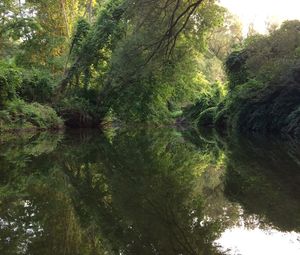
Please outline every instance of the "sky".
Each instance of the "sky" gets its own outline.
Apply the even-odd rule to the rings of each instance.
[[[300,19],[300,0],[283,0],[285,1],[277,0],[219,0],[221,5],[225,6],[232,13],[238,16],[242,22],[244,26],[244,34],[246,34],[248,30],[249,25],[253,22],[255,30],[261,33],[266,33],[266,22],[270,21],[273,23],[280,23],[285,20]]]
[[[231,254],[236,255],[236,254],[249,255],[300,255],[300,234],[295,232],[282,232],[275,230],[264,230],[257,228],[251,229],[244,227],[235,227],[231,229],[227,229],[215,243],[216,246],[222,251],[229,255]]]

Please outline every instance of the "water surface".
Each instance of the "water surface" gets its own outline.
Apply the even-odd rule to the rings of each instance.
[[[245,138],[237,137],[225,138],[215,134],[203,134],[187,131],[181,132],[171,129],[140,129],[101,133],[97,131],[77,131],[62,133],[51,133],[29,134],[18,136],[1,136],[0,141],[0,254],[90,255],[103,254],[186,254],[205,255],[222,254],[237,255],[300,254],[300,143],[293,141],[278,141],[272,138]]]

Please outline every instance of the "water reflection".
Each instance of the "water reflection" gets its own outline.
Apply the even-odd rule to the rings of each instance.
[[[79,131],[62,134],[45,133],[18,137],[0,138],[0,254],[165,254],[252,254],[244,250],[235,252],[235,237],[230,235],[237,229],[243,233],[252,230],[292,231],[299,232],[300,200],[299,202],[300,178],[299,168],[300,151],[297,143],[284,143],[236,138],[225,140],[214,134],[202,134],[191,132],[179,132],[173,129],[156,130],[139,129],[106,134],[95,131]],[[244,242],[249,235],[244,237]]]
[[[278,229],[285,231],[291,231],[295,230],[300,232],[300,143],[292,140],[283,142],[270,138],[244,139],[240,138],[238,143],[234,142],[228,145],[228,159],[225,190],[226,196],[242,205],[247,214],[255,214],[260,216],[264,223],[271,224]]]

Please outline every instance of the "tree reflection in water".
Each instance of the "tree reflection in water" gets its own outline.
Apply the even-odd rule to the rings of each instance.
[[[137,129],[105,135],[96,131],[70,132],[63,134],[53,134],[43,133],[26,137],[1,139],[0,156],[0,254],[198,254],[219,254],[213,243],[225,229],[239,224],[241,209],[245,213],[241,216],[250,224],[255,225],[255,221],[248,220],[254,215],[267,226],[273,225],[282,230],[298,230],[300,204],[296,199],[299,193],[298,176],[297,145],[284,147],[277,145],[255,143],[235,138],[225,142],[217,136],[211,134],[205,138],[191,132],[180,133],[173,129]],[[268,152],[268,157],[264,156],[263,152]],[[291,216],[288,220],[286,216],[286,212]]]

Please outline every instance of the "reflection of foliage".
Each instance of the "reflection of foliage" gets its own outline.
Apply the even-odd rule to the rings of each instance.
[[[238,224],[241,217],[250,228],[259,222],[262,227],[273,225],[283,230],[299,230],[299,204],[296,200],[299,196],[299,182],[297,176],[299,152],[299,144],[278,146],[277,142],[265,144],[261,141],[233,140],[226,142],[215,133],[200,133],[196,131],[186,131],[179,133],[172,129],[159,130],[143,129],[117,130],[113,137],[107,138],[97,131],[66,133],[63,139],[60,134],[44,133],[16,139],[2,139],[0,153],[1,174],[0,191],[0,254],[73,254],[77,255],[102,254],[219,254],[211,245],[224,228]],[[224,190],[227,197],[236,203],[229,202],[224,195]],[[264,151],[269,151],[267,158]],[[245,211],[245,215],[241,215],[241,211]]]
[[[243,205],[247,213],[259,215],[262,221],[266,221],[265,223],[273,224],[277,227],[285,231],[300,230],[300,209],[299,198],[300,192],[299,185],[300,181],[299,176],[299,144],[295,142],[291,143],[286,143],[270,139],[256,138],[258,139],[240,139],[230,144],[228,148],[228,165],[227,169],[225,190],[228,197],[232,200],[238,202]]]
[[[54,134],[42,133],[41,135],[34,137],[29,140],[25,138],[12,141],[8,144],[3,143],[3,153],[1,153],[1,167],[0,200],[1,254],[91,254],[95,246],[92,242],[94,240],[91,235],[88,242],[83,229],[81,229],[70,195],[73,190],[69,184],[67,178],[59,164],[60,152],[58,145],[62,137],[58,134]],[[100,252],[92,254],[102,254],[100,248]]]
[[[209,217],[202,207],[208,202],[208,198],[202,197],[202,193],[209,195],[209,186],[218,187],[218,178],[214,180],[208,178],[208,173],[213,167],[210,162],[214,162],[209,153],[201,153],[192,145],[185,142],[179,133],[169,130],[154,132],[150,130],[120,131],[109,141],[102,135],[90,133],[67,133],[62,141],[59,135],[54,139],[46,134],[28,140],[24,139],[20,144],[4,143],[1,164],[5,166],[1,171],[0,196],[0,226],[5,229],[1,237],[1,249],[5,249],[4,254],[19,254],[21,246],[24,254],[104,254],[104,248],[110,254],[154,254],[158,252],[165,254],[217,254],[212,247],[212,241],[219,235],[220,227],[217,214],[214,218]],[[22,156],[31,161],[29,165],[22,158]],[[223,171],[216,170],[218,177]],[[12,224],[6,227],[3,222]],[[18,226],[18,232],[13,231]]]
[[[1,145],[0,152],[0,160],[6,162],[6,167],[10,167],[13,169],[19,170],[26,166],[26,162],[31,161],[33,157],[37,157],[41,155],[50,153],[55,150],[58,144],[62,138],[61,134],[57,133],[42,133],[38,135],[30,134],[26,134],[20,134],[19,136],[12,138],[9,133],[7,136],[11,143],[5,143],[5,142]],[[5,139],[6,135],[3,135],[2,139],[6,140]]]
[[[210,158],[220,159],[214,162],[214,170],[207,175],[210,179],[212,174],[214,178],[218,178],[218,172],[214,172],[219,164],[224,166],[226,161],[226,172],[221,176],[221,180],[217,186],[209,183],[208,187],[217,187],[213,190],[205,189],[211,192],[202,192],[204,198],[211,194],[205,205],[205,211],[209,211],[208,215],[220,215],[221,207],[226,208],[225,215],[229,216],[227,221],[223,219],[223,223],[227,226],[239,224],[241,220],[246,227],[264,227],[269,228],[274,226],[283,231],[298,231],[300,220],[300,205],[298,199],[300,194],[299,183],[299,142],[290,140],[285,141],[259,137],[224,137],[212,130],[201,130],[200,133],[198,129],[184,132],[184,138],[195,144],[203,155],[203,150],[200,149],[206,147],[206,151],[212,154]],[[201,180],[205,180],[205,184],[210,182],[204,179],[204,174]],[[226,197],[230,202],[223,198],[225,192]]]
[[[195,189],[197,185],[197,176],[203,173],[200,154],[195,151],[191,145],[185,144],[179,135],[171,131],[151,132],[142,130],[121,133],[114,138],[112,143],[101,143],[100,148],[100,155],[102,164],[96,167],[90,166],[85,166],[85,175],[77,175],[71,177],[76,188],[81,193],[89,211],[96,210],[95,214],[101,227],[100,231],[114,240],[111,244],[114,250],[118,250],[125,254],[152,254],[157,251],[167,254],[185,253],[190,254],[208,254],[212,240],[217,236],[218,232],[214,222],[200,222],[205,217],[202,211],[203,201]],[[91,173],[99,168],[104,170],[103,175],[97,173],[96,178],[97,186],[87,191],[88,183],[96,183]],[[83,197],[88,191],[89,197]],[[102,193],[103,201],[99,200]],[[88,213],[83,211],[81,206],[81,213]],[[97,190],[102,186],[102,191]],[[78,166],[75,172],[79,171]]]

